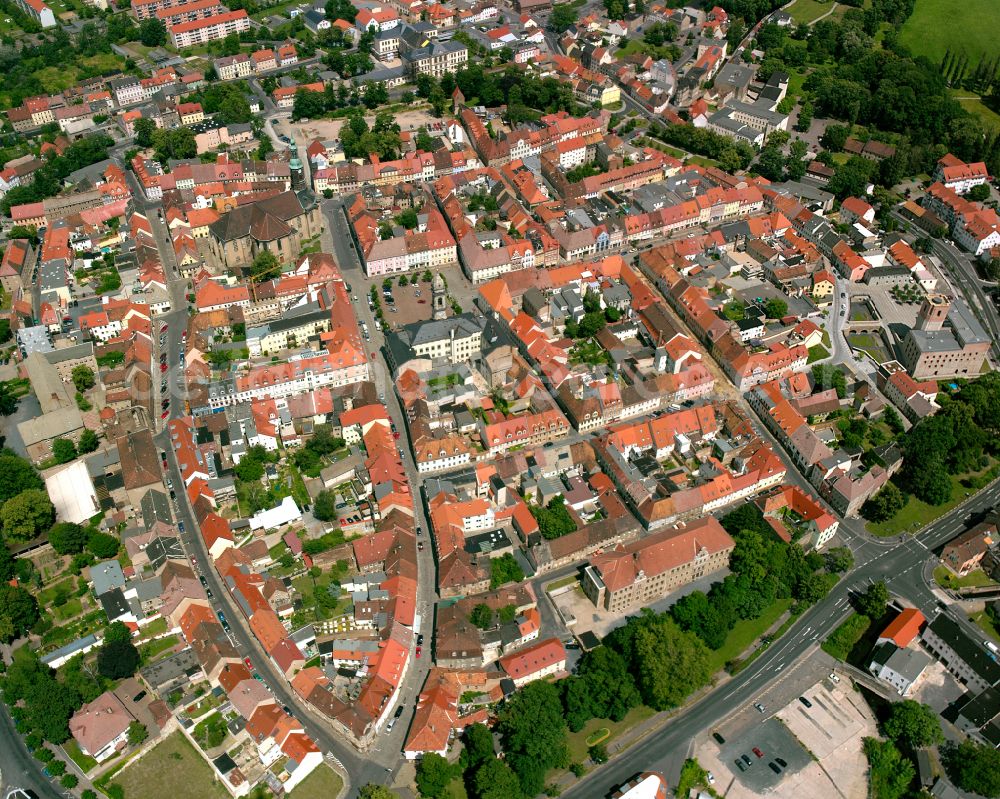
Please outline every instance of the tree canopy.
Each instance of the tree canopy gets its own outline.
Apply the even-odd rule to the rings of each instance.
[[[547,769],[568,766],[569,758],[566,736],[567,728],[557,685],[544,681],[535,681],[527,685],[506,700],[498,712],[496,728],[500,735],[507,763],[517,776],[522,792],[528,796],[534,796],[542,790]]]
[[[0,509],[0,523],[2,523],[4,541],[17,543],[30,541],[51,527],[55,517],[55,510],[46,492],[42,488],[27,489],[7,500]]]

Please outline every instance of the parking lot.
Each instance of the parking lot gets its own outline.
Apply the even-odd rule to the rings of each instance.
[[[704,768],[713,773],[716,791],[730,799],[744,799],[765,794],[783,799],[803,799],[807,797],[840,797],[844,799],[865,799],[867,795],[867,763],[862,750],[862,737],[876,734],[876,724],[868,706],[846,677],[830,678],[832,661],[825,653],[815,649],[806,659],[781,675],[757,698],[765,712],[749,705],[735,709],[733,714],[696,742],[694,754]],[[709,733],[719,733],[725,742],[720,744]],[[736,765],[737,758],[744,765],[744,772]],[[754,746],[761,751],[762,757],[755,755]],[[744,755],[752,762],[748,767],[743,759]],[[800,700],[800,695],[809,702],[809,707]],[[773,762],[779,773],[769,766]]]
[[[811,761],[809,754],[776,716],[772,717],[759,726],[748,731],[736,739],[730,739],[721,748],[719,756],[723,763],[735,771],[736,780],[754,793],[769,792],[787,776],[792,776],[806,767]]]

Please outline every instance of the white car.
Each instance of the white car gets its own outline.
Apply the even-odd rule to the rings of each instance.
[[[706,776],[707,782],[711,785],[715,783],[715,779],[713,774],[711,772],[707,772]]]

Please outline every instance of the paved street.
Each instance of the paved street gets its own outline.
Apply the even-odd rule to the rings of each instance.
[[[43,766],[27,750],[21,737],[17,732],[6,705],[0,702],[0,739],[4,742],[0,749],[0,785],[3,795],[15,787],[31,789],[42,799],[58,799],[63,796],[59,789],[43,777],[41,770]]]

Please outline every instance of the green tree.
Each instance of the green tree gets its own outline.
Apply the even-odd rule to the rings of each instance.
[[[359,799],[397,799],[397,795],[387,787],[380,785],[370,783],[361,787],[359,791]]]
[[[95,386],[95,376],[93,370],[87,366],[82,364],[75,367],[72,371],[72,381],[78,392],[84,392]]]
[[[41,489],[28,489],[7,500],[0,509],[0,523],[2,523],[3,536],[5,541],[14,543],[30,541],[52,526],[55,516],[55,510],[45,491]]]
[[[91,530],[88,536],[87,549],[96,557],[101,559],[114,558],[118,553],[120,544],[118,538],[112,535],[95,530]]]
[[[498,713],[496,729],[500,734],[507,762],[518,778],[522,792],[528,796],[534,796],[542,790],[546,773],[550,768],[565,767],[569,762],[566,734],[567,730],[558,689],[555,685],[544,681],[534,681],[506,700]]]
[[[477,627],[484,630],[489,628],[493,622],[493,613],[489,605],[484,603],[480,603],[475,605],[470,613],[469,618],[470,622]]]
[[[619,653],[607,646],[599,646],[584,655],[577,669],[578,675],[587,683],[593,716],[620,722],[630,710],[640,704],[641,699],[633,677],[628,671],[626,662]]]
[[[862,515],[867,519],[874,522],[883,522],[892,518],[907,505],[907,498],[894,483],[888,482],[884,488],[863,504],[861,511]]]
[[[506,553],[502,556],[497,558],[490,559],[491,579],[490,583],[493,590],[509,582],[520,582],[524,580],[524,575],[523,571],[511,553]]]
[[[132,721],[129,725],[127,734],[128,736],[128,743],[133,746],[143,743],[148,737],[148,730],[140,721]]]
[[[132,642],[132,634],[128,627],[123,622],[117,621],[109,625],[105,630],[103,641],[106,644],[114,641],[123,642]]]
[[[157,128],[153,120],[147,117],[140,117],[134,121],[133,126],[136,144],[140,147],[145,148],[151,147],[153,143],[153,134]]]
[[[99,440],[96,433],[88,428],[84,430],[81,434],[77,445],[77,449],[80,454],[85,454],[95,451],[99,445]]]
[[[312,510],[314,517],[322,521],[331,521],[337,517],[336,502],[336,494],[331,490],[323,490],[318,493],[315,499]]]
[[[279,276],[279,263],[277,257],[271,252],[263,249],[255,258],[250,267],[250,275],[251,279],[258,282],[262,280],[274,278]]]
[[[518,776],[506,761],[497,759],[492,759],[483,764],[475,773],[473,780],[473,792],[476,799],[520,799],[524,796]]]
[[[463,735],[463,748],[460,758],[460,764],[464,770],[475,771],[483,764],[495,759],[495,752],[493,735],[483,723],[475,723],[465,728]]]
[[[0,506],[10,499],[27,490],[43,488],[44,484],[34,467],[29,461],[19,456],[10,449],[0,449],[0,472],[3,476],[3,480],[0,480]]]
[[[779,298],[769,298],[763,307],[768,318],[775,319],[781,319],[787,314],[788,308],[787,302]]]
[[[854,563],[854,559],[853,552],[847,547],[832,547],[824,553],[825,565],[828,571],[834,573],[842,573],[850,571],[853,567]]]
[[[915,775],[915,769],[912,762],[903,756],[891,742],[878,740],[867,736],[863,741],[863,748],[869,763],[870,796],[882,799],[901,799],[906,793]]]
[[[70,789],[76,788],[80,780],[74,773],[65,773],[60,779],[60,785],[65,788]]]
[[[57,464],[67,463],[77,458],[77,452],[76,447],[72,440],[63,438],[58,438],[53,441],[52,448],[53,456]]]
[[[87,542],[88,532],[78,524],[67,522],[59,522],[52,527],[49,533],[48,540],[57,554],[74,554],[82,552]]]
[[[439,799],[445,795],[448,785],[459,773],[457,767],[449,763],[447,759],[436,753],[425,753],[418,763],[416,769],[416,784],[421,796],[431,799]]]
[[[104,643],[97,653],[97,669],[100,674],[110,679],[120,679],[133,676],[140,663],[140,656],[138,651],[131,641],[112,640]]]
[[[594,763],[599,765],[607,762],[609,758],[608,752],[606,747],[602,742],[589,747],[588,752],[589,757]]]
[[[651,621],[644,619],[636,627],[631,647],[631,670],[644,703],[657,710],[663,710],[679,706],[693,692],[707,683],[710,678],[707,647],[694,633],[682,631],[670,617],[660,616]]]
[[[4,582],[0,587],[0,619],[8,622],[3,640],[8,643],[12,640],[23,635],[38,621],[39,613],[37,601],[29,592],[19,586],[13,586]]]
[[[921,747],[929,746],[939,743],[944,739],[938,715],[929,706],[908,699],[891,705],[889,715],[882,727],[884,734],[891,739],[903,750],[912,752]]]
[[[5,416],[10,416],[16,411],[19,403],[19,399],[11,391],[10,387],[5,383],[0,383],[0,415]]]
[[[548,28],[556,33],[563,33],[570,27],[576,23],[578,16],[575,6],[569,3],[563,3],[554,5],[548,21]]]
[[[965,739],[960,744],[949,743],[942,748],[942,760],[949,777],[956,786],[965,791],[988,797],[1000,796],[1000,750]]]
[[[885,615],[890,597],[885,582],[881,580],[870,585],[867,590],[856,598],[856,605],[860,613],[876,622]]]
[[[167,34],[165,24],[160,20],[153,17],[142,22],[139,27],[139,39],[142,44],[148,47],[158,47],[166,44]]]

